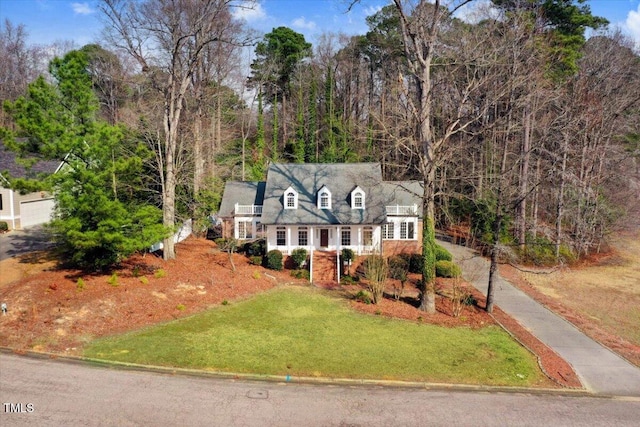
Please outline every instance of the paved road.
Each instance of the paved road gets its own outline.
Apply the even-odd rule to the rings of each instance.
[[[635,426],[640,418],[640,399],[617,399],[549,394],[500,393],[370,387],[319,386],[228,380],[109,369],[79,364],[0,354],[0,402],[0,426],[141,426],[326,426],[481,426],[485,425],[534,426],[546,425],[561,426],[589,425],[622,427]],[[22,409],[22,413],[8,412]]]
[[[495,287],[495,303],[572,365],[585,387],[589,390],[599,394],[625,396],[640,396],[640,368],[636,367],[585,335],[573,325],[555,314],[503,279],[499,277]],[[471,281],[476,288],[486,295],[488,280],[489,262],[475,254],[467,248],[443,242],[438,242],[454,254],[454,260],[461,264],[466,278]]]
[[[14,230],[0,235],[0,261],[20,255],[25,253],[47,249],[51,247],[51,243],[48,235],[42,227],[32,227],[24,230]]]

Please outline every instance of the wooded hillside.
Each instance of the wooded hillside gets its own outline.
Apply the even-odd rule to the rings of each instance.
[[[494,0],[492,9],[478,10],[473,24],[456,18],[456,9],[472,1],[395,1],[368,18],[369,32],[358,36],[323,34],[314,46],[290,28],[282,27],[257,37],[245,23],[234,18],[234,8],[252,6],[250,2],[227,0],[186,1],[156,0],[102,0],[100,4],[105,23],[104,44],[78,47],[97,107],[79,126],[95,121],[119,130],[108,133],[110,148],[89,166],[112,164],[99,183],[112,198],[162,208],[164,227],[190,217],[205,228],[208,214],[217,210],[225,180],[263,180],[268,162],[381,162],[385,180],[423,179],[436,228],[468,227],[475,239],[537,263],[564,261],[598,250],[608,233],[640,215],[640,58],[637,46],[606,26],[606,20],[593,16],[583,0]],[[6,140],[25,136],[27,143],[11,145],[18,151],[58,159],[64,144],[52,151],[47,130],[60,114],[49,114],[57,104],[42,105],[39,128],[24,125],[32,110],[21,108],[47,91],[63,93],[73,76],[61,74],[60,58],[54,75],[41,68],[42,47],[28,44],[28,28],[5,21],[0,30],[0,98],[6,105],[0,118]],[[95,129],[83,144],[98,144],[106,136]],[[136,164],[118,168],[116,156],[140,159]],[[254,52],[251,64],[245,61],[247,48]]]

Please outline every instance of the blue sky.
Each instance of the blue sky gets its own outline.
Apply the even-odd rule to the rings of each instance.
[[[366,32],[367,28],[364,18],[382,7],[389,0],[364,0],[349,13],[346,13],[347,0],[261,0],[256,9],[242,14],[250,26],[265,33],[278,26],[287,26],[305,35],[306,40],[314,42],[319,34],[325,32],[360,34]],[[63,40],[74,40],[79,47],[90,42],[99,42],[101,24],[94,0],[0,0],[0,20],[8,19],[14,24],[24,24],[29,34],[30,43],[45,44]],[[589,3],[594,14],[605,18],[634,38],[640,49],[640,0],[591,0]]]

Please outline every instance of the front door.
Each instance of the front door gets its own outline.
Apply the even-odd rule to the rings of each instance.
[[[320,229],[320,245],[322,248],[326,248],[328,247],[329,235],[329,230],[327,229]]]

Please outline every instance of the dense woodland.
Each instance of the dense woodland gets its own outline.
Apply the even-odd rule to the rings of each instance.
[[[566,261],[598,250],[609,232],[640,214],[640,59],[638,46],[607,26],[606,20],[592,16],[587,2],[566,0],[493,0],[491,8],[477,8],[473,23],[456,18],[458,8],[474,1],[394,1],[367,19],[369,31],[362,35],[322,34],[314,46],[290,28],[281,27],[261,36],[233,17],[235,8],[252,7],[252,2],[229,0],[154,0],[136,1],[104,0],[99,4],[105,25],[102,43],[72,48],[71,43],[39,47],[28,43],[28,28],[5,20],[0,31],[0,97],[5,105],[0,120],[6,143],[20,153],[67,160],[78,177],[53,180],[50,185],[65,189],[57,207],[59,225],[66,234],[72,229],[83,240],[98,227],[145,229],[145,224],[164,223],[164,232],[187,217],[206,227],[206,217],[217,209],[225,180],[263,180],[268,162],[381,162],[385,180],[423,179],[428,226],[443,230],[454,226],[468,227],[476,240],[494,249],[494,256],[517,256],[538,263]],[[81,212],[79,183],[92,182],[94,194],[82,194],[91,206],[109,205],[98,212]],[[41,59],[51,52],[61,54],[47,66]],[[165,241],[165,258],[174,257],[172,242]]]

